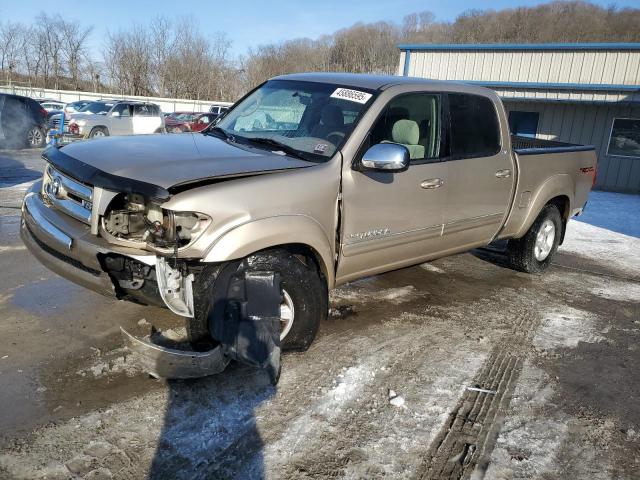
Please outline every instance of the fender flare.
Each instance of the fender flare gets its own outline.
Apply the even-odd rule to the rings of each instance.
[[[549,178],[544,182],[540,186],[533,195],[527,212],[518,231],[512,236],[515,238],[520,238],[525,235],[538,216],[542,209],[551,199],[561,196],[566,196],[569,200],[569,206],[568,211],[571,212],[571,206],[574,202],[574,196],[575,186],[573,180],[569,174],[558,174]],[[564,221],[565,212],[560,212]]]
[[[243,258],[258,251],[279,246],[295,244],[301,244],[312,249],[323,273],[327,279],[328,288],[332,288],[335,281],[334,259],[332,243],[321,225],[311,217],[300,214],[269,217],[250,221],[232,228],[216,239],[207,252],[202,261],[208,263],[218,263]]]

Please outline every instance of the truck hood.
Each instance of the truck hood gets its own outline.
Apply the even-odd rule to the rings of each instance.
[[[237,144],[231,144],[213,136],[201,134],[160,134],[114,137],[73,143],[59,149],[49,149],[42,155],[51,163],[82,181],[107,188],[117,188],[118,178],[125,184],[136,182],[157,187],[168,192],[171,187],[221,178],[308,167],[315,163]],[[110,182],[104,182],[104,178],[109,178]]]

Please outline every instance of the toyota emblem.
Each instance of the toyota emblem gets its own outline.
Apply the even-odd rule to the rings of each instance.
[[[54,177],[50,185],[50,192],[53,196],[57,197],[59,193],[60,189],[61,181],[59,177]]]

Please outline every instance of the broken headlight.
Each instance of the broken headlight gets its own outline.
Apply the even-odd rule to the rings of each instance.
[[[107,239],[120,244],[144,248],[161,253],[170,253],[190,245],[211,224],[211,218],[204,214],[196,212],[179,212],[162,208],[159,204],[148,202],[140,195],[132,194],[117,196],[102,219],[102,233]]]

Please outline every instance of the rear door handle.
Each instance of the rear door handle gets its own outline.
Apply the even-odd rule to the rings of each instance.
[[[431,178],[433,179],[429,179],[425,180],[420,184],[421,188],[426,189],[433,189],[438,188],[444,184],[443,180],[439,178]]]
[[[505,170],[500,170],[496,171],[495,176],[499,178],[509,178],[511,175],[511,170],[509,169],[503,169]]]

